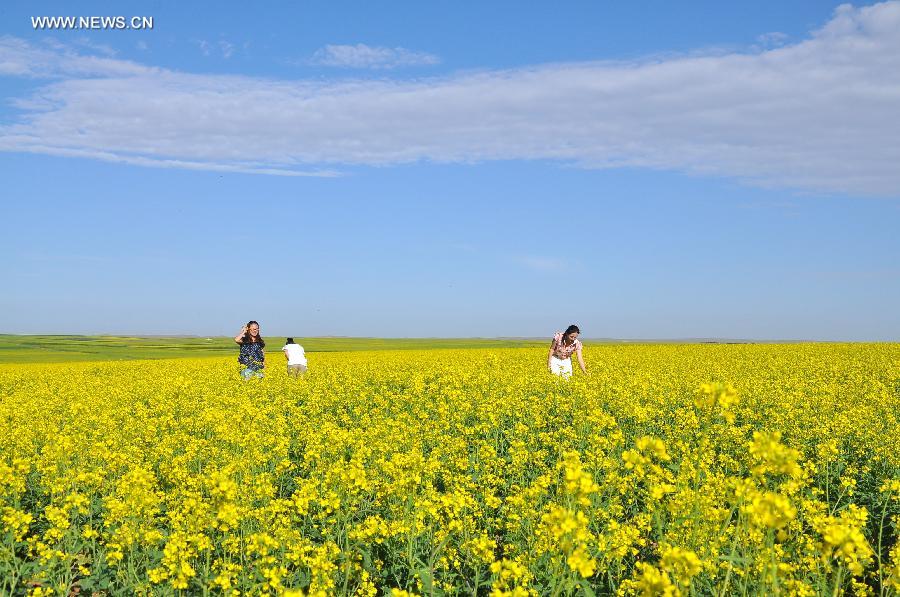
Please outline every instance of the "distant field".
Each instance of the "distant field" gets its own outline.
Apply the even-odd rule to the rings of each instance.
[[[118,360],[220,357],[238,353],[236,346],[231,338],[93,336],[63,335],[0,335],[0,363],[39,363]],[[481,348],[521,348],[545,345],[545,341],[510,339],[392,339],[370,338],[319,337],[315,338],[294,338],[309,352],[338,352],[349,351]],[[264,337],[270,350],[283,347],[284,337],[269,336]]]

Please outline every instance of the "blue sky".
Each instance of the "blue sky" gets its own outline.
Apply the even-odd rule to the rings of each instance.
[[[8,249],[1,266],[0,333],[232,334],[249,318],[260,320],[263,335],[436,336],[545,336],[575,321],[587,337],[900,340],[900,41],[900,2],[848,5],[819,1],[735,3],[459,3],[286,3],[257,14],[228,5],[137,3],[7,3],[0,7],[0,172]],[[34,30],[31,16],[153,16],[153,30]]]

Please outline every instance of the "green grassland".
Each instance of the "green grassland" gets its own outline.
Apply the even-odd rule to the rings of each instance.
[[[0,363],[34,363],[214,357],[237,355],[237,347],[231,338],[96,336],[60,335],[0,335]],[[543,346],[549,341],[531,339],[504,339],[372,338],[327,337],[303,338],[296,337],[296,341],[308,352],[334,352],[370,350],[481,348],[501,348]],[[265,337],[269,351],[283,347],[284,337]]]

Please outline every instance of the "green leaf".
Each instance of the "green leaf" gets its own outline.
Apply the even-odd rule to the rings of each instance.
[[[585,579],[579,579],[579,584],[583,591],[586,596],[590,597],[596,597],[594,592],[589,582]]]
[[[433,585],[433,578],[430,569],[426,568],[420,568],[417,573],[422,582],[423,586],[424,592],[428,594],[433,594],[434,590]]]

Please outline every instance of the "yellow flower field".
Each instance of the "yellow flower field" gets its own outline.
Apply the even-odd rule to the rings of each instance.
[[[721,595],[785,595],[897,594],[900,586],[900,344],[807,344],[799,345],[591,345],[584,350],[592,376],[560,380],[547,375],[545,349],[451,350],[310,354],[310,372],[296,381],[286,375],[281,354],[270,355],[266,379],[241,382],[235,359],[211,359],[0,366],[0,595],[264,594]]]

